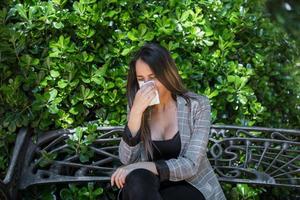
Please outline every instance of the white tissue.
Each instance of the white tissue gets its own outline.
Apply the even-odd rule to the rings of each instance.
[[[159,99],[159,95],[157,90],[155,90],[156,95],[155,98],[153,98],[149,105],[149,106],[159,104],[160,103]],[[138,81],[139,87],[141,88],[144,84],[148,83],[147,84],[150,82],[154,82],[155,81],[150,81],[146,82],[142,81]]]

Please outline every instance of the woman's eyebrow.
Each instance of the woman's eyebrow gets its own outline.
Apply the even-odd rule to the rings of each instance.
[[[137,77],[144,77],[141,75],[137,75]],[[153,74],[149,74],[148,76],[155,75]]]

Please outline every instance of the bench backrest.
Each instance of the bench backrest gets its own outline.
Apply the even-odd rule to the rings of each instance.
[[[124,126],[117,126],[115,127],[97,127],[97,138],[92,143],[81,149],[78,147],[81,152],[87,152],[79,154],[75,152],[76,144],[73,144],[73,151],[68,143],[70,136],[75,134],[75,129],[67,129],[51,131],[41,134],[37,137],[31,137],[26,129],[22,129],[18,135],[12,161],[6,178],[4,182],[9,185],[18,185],[18,189],[24,189],[31,185],[53,183],[86,182],[90,181],[109,182],[111,173],[121,164],[118,157],[118,145],[120,141]],[[208,157],[220,181],[242,183],[294,187],[300,188],[299,174],[300,170],[300,143],[299,138],[300,134],[300,130],[284,129],[278,129],[258,127],[247,127],[220,125],[212,125],[210,133],[210,141],[208,145],[207,152]],[[82,162],[86,157],[90,157],[88,162]],[[93,155],[89,154],[93,151]]]

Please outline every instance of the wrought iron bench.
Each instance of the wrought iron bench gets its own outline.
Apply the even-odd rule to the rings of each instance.
[[[41,134],[38,137],[30,135],[31,131],[24,128],[19,131],[8,171],[4,180],[0,182],[0,199],[19,199],[19,191],[24,190],[33,185],[62,183],[93,182],[102,183],[109,187],[110,175],[118,166],[122,165],[118,157],[118,146],[124,126],[119,126],[115,127],[97,127],[98,136],[88,148],[94,152],[94,155],[90,161],[86,163],[79,162],[79,154],[67,152],[68,146],[67,141],[70,135],[74,134],[75,129],[66,129],[51,131]],[[221,182],[240,183],[255,184],[260,185],[289,187],[299,189],[300,187],[300,143],[299,139],[300,135],[300,130],[286,129],[279,129],[259,127],[247,127],[220,125],[212,125],[210,133],[210,140],[207,152],[210,161]],[[45,155],[56,155],[51,159],[45,161]],[[44,165],[40,165],[43,160]]]

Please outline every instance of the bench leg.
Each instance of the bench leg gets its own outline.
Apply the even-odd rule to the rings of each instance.
[[[6,185],[0,180],[0,199],[3,200],[10,200],[10,199]]]
[[[6,195],[8,200],[15,200],[19,199],[19,186],[21,174],[22,172],[22,168],[24,164],[24,159],[26,151],[26,148],[29,140],[29,136],[31,132],[26,128],[21,128],[17,136],[17,137],[14,148],[9,167],[8,168],[7,173],[4,180],[1,183],[1,194]],[[2,200],[2,196],[0,196],[0,199]],[[5,198],[3,197],[3,199],[7,199]]]

